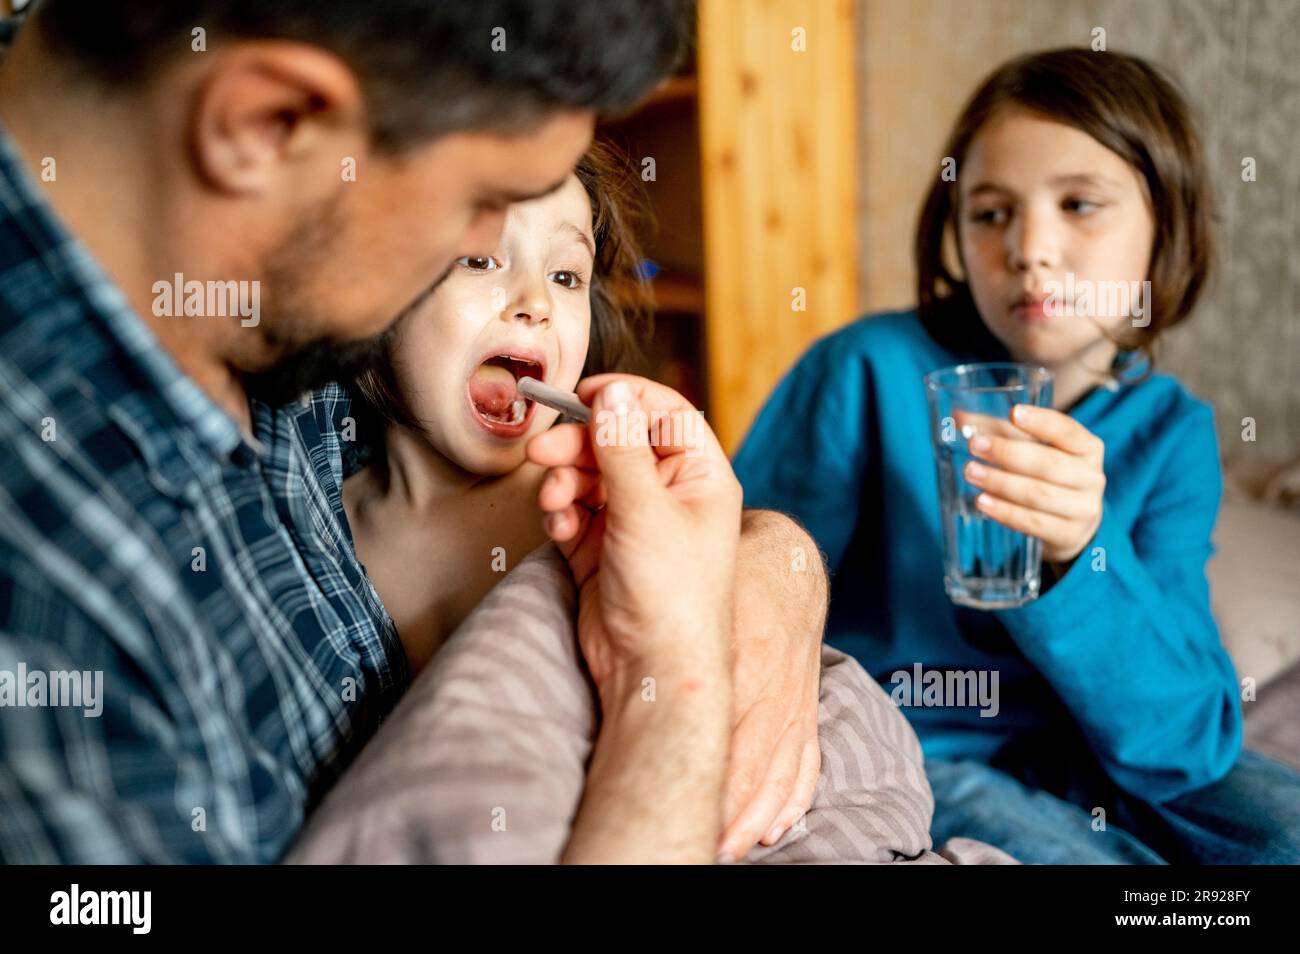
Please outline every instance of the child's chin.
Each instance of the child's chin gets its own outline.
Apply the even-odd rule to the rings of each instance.
[[[480,446],[469,448],[458,456],[457,464],[466,471],[484,477],[499,476],[515,470],[526,461],[526,437],[522,437],[507,443],[497,442],[495,446],[487,447],[478,442]]]
[[[1013,333],[996,335],[1007,349],[1013,360],[1033,364],[1054,365],[1072,353],[1072,343],[1061,334],[1058,328],[1040,327],[1012,329]]]

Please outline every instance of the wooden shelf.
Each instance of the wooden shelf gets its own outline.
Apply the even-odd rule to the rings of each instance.
[[[702,279],[697,276],[660,272],[651,282],[655,300],[655,309],[657,314],[688,314],[697,316],[703,314],[705,302],[705,291]]]
[[[693,75],[676,75],[667,80],[649,96],[640,108],[642,110],[661,106],[677,104],[693,104],[698,96],[698,78]]]
[[[699,267],[703,257],[703,236],[698,106],[699,84],[692,67],[668,79],[631,113],[601,124],[599,132],[626,153],[631,163],[638,168],[645,157],[655,158],[658,176],[644,184],[656,226],[647,233],[643,253],[658,269],[650,283],[655,309],[654,339],[649,348],[649,375],[680,392],[697,407],[708,414],[707,367],[704,337],[705,283]]]

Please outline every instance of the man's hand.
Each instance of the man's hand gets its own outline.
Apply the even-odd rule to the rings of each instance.
[[[722,826],[722,794],[731,708],[730,646],[741,491],[724,453],[698,412],[670,388],[627,375],[603,375],[581,382],[577,395],[595,410],[590,426],[560,425],[530,441],[528,459],[551,470],[539,494],[547,529],[569,561],[579,588],[579,642],[601,698],[602,721],[583,800],[565,856],[566,861],[712,861]],[[660,421],[652,446],[649,424]]]
[[[789,518],[771,511],[746,511],[739,543],[733,617],[733,703],[725,799],[723,810],[724,833],[717,846],[719,860],[740,859],[760,840],[769,845],[779,839],[811,805],[820,768],[818,734],[820,655],[827,600],[827,579],[816,543]],[[607,495],[592,453],[579,428],[571,426],[567,437],[559,427],[530,445],[530,458],[553,469],[538,494],[550,535],[565,547],[587,526],[588,509],[604,505]],[[585,382],[579,395],[589,394]]]
[[[757,842],[772,845],[807,811],[812,802],[821,764],[818,734],[822,637],[827,605],[827,578],[816,542],[790,518],[772,511],[745,510],[737,566],[733,644],[733,724],[724,807],[725,831],[718,851],[721,861],[742,859]]]

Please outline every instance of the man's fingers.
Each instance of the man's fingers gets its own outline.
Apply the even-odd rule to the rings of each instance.
[[[573,504],[545,515],[543,525],[546,532],[551,539],[557,543],[564,544],[574,539],[580,532],[582,525],[582,515],[588,511]]]
[[[526,446],[526,456],[531,462],[549,468],[569,466],[590,470],[596,468],[596,459],[591,445],[587,426],[569,423],[555,426],[531,439]]]
[[[575,507],[561,515],[548,515],[545,521],[546,530],[568,562],[577,585],[581,588],[598,569],[601,549],[601,541],[604,530],[604,510],[593,514],[581,507]],[[560,525],[555,528],[563,535],[558,537],[552,529],[552,520],[558,520]]]
[[[1020,404],[1012,409],[1011,418],[1014,423],[1039,440],[1072,455],[1099,460],[1104,453],[1104,443],[1084,426],[1068,415],[1051,408]]]
[[[553,468],[544,479],[539,492],[539,507],[545,513],[553,513],[566,509],[576,502],[592,507],[600,506],[600,499],[603,495],[599,473],[570,466]]]
[[[725,459],[720,445],[700,412],[675,391],[659,383],[631,375],[609,373],[593,376],[580,382],[577,389],[578,397],[596,410],[594,402],[603,387],[617,380],[631,387],[648,425],[654,425],[654,449],[660,458],[683,452],[711,453]],[[584,469],[595,469],[596,460],[588,427],[570,423],[555,426],[531,439],[527,447],[528,460],[547,467],[569,465]],[[617,436],[612,428],[604,432],[611,437]]]
[[[764,768],[768,763],[772,750],[772,732],[762,714],[762,706],[749,709],[733,728],[724,796],[724,825],[730,827],[753,798],[764,777]]]
[[[586,378],[579,382],[576,392],[580,400],[594,407],[595,396],[609,384],[615,381],[623,381],[633,388],[639,404],[648,411],[666,412],[694,410],[693,406],[679,393],[667,386],[646,378],[620,373],[603,373]]]
[[[802,747],[799,743],[799,727],[791,726],[782,737],[773,754],[764,781],[739,816],[724,833],[719,854],[720,859],[740,860],[777,824],[779,814],[791,798],[799,772]]]
[[[808,811],[812,804],[821,767],[820,743],[816,737],[804,743],[798,774],[793,791],[788,801],[778,814],[776,825],[762,838],[762,843],[766,845],[774,844],[801,817]]]
[[[653,432],[652,446],[656,455],[662,458],[689,452],[693,456],[705,456],[725,463],[727,458],[714,434],[701,413],[677,392],[666,386],[645,378],[622,374],[601,374],[580,381],[577,390],[578,397],[595,408],[596,395],[615,381],[621,381],[630,387],[643,414],[642,420]],[[598,411],[593,416],[592,426],[598,441],[601,435],[612,436],[608,427],[602,429]]]
[[[590,426],[595,432],[593,439],[596,460],[609,500],[617,507],[634,508],[664,490],[656,469],[657,456],[650,445],[649,424],[638,395],[630,382],[617,376],[597,392],[593,404],[594,414]]]

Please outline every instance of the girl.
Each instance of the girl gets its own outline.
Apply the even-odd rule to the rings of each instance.
[[[501,577],[503,570],[548,540],[536,504],[545,469],[524,459],[527,438],[552,426],[556,411],[515,397],[515,380],[525,374],[570,392],[585,373],[637,369],[650,321],[650,292],[637,273],[639,255],[633,232],[641,215],[635,189],[639,185],[608,147],[595,143],[560,190],[544,198],[511,206],[498,257],[461,258],[424,306],[402,324],[384,363],[357,381],[363,400],[358,433],[383,436],[366,467],[344,482],[344,502],[358,553],[396,625],[414,673],[420,670],[440,644]],[[510,279],[501,278],[508,259]]]
[[[1184,100],[1159,71],[1131,56],[1062,48],[1003,64],[979,87],[958,120],[942,155],[956,160],[956,182],[936,177],[923,206],[915,245],[919,303],[913,312],[868,317],[820,341],[797,363],[762,411],[734,462],[748,505],[783,510],[802,520],[826,553],[833,578],[827,640],[856,657],[883,683],[896,672],[988,670],[1000,677],[996,716],[973,707],[926,705],[906,709],[921,738],[936,799],[935,840],[959,833],[990,842],[1026,862],[1300,861],[1300,775],[1241,748],[1242,721],[1236,676],[1212,618],[1205,574],[1221,483],[1211,410],[1153,365],[1156,338],[1189,315],[1207,278],[1211,259],[1209,194],[1200,146]],[[1055,374],[1054,408],[1016,407],[1013,421],[1039,443],[991,435],[971,440],[966,478],[983,490],[977,503],[988,517],[1043,541],[1043,593],[1035,602],[990,613],[953,606],[942,588],[940,514],[922,375],[963,361],[1012,359],[1043,365]],[[1142,287],[1123,310],[1102,289]]]

